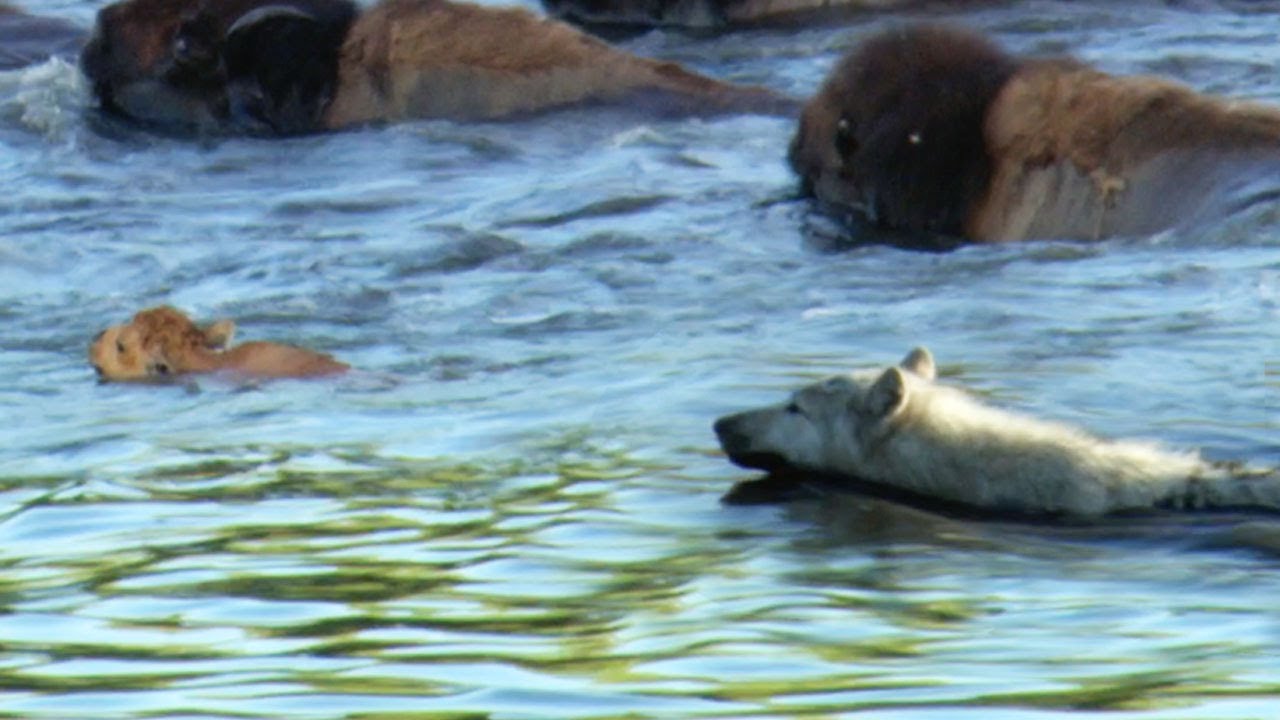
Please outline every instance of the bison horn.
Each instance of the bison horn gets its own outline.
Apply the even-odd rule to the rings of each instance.
[[[263,22],[281,18],[288,18],[314,22],[318,22],[317,18],[313,15],[290,5],[279,4],[263,6],[250,11],[239,17],[226,31],[226,37],[230,38],[237,33],[251,28]]]

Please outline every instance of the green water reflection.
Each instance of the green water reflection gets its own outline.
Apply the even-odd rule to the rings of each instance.
[[[881,709],[927,712],[963,707],[1106,710],[1196,707],[1217,701],[1268,703],[1280,694],[1273,667],[1275,635],[1247,634],[1275,623],[1272,612],[1206,586],[1199,597],[1165,597],[1164,588],[1194,569],[1103,573],[1116,554],[1075,541],[1050,554],[1027,536],[875,504],[871,513],[893,513],[918,535],[887,542],[869,522],[864,535],[818,520],[830,507],[724,509],[714,502],[725,472],[699,449],[688,458],[701,477],[600,444],[579,431],[521,450],[518,458],[460,464],[383,458],[363,448],[199,448],[189,459],[121,478],[9,478],[2,488],[16,502],[3,525],[0,686],[19,700],[15,717],[104,716],[427,718],[526,717],[824,717]],[[1221,641],[1224,623],[1242,630],[1239,641]],[[1167,614],[1161,627],[1150,626],[1153,605]],[[1228,572],[1246,573],[1247,561],[1233,556]],[[1203,627],[1215,627],[1216,642],[1204,643]]]

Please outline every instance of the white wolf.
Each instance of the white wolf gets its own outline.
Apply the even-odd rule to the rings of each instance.
[[[737,465],[771,471],[795,469],[848,478],[926,499],[988,511],[1084,516],[1156,508],[1261,508],[1280,511],[1280,472],[1247,469],[1234,464],[1210,463],[1195,453],[1174,452],[1149,442],[1104,440],[1074,428],[1031,418],[987,406],[959,389],[937,384],[934,359],[925,348],[916,348],[898,366],[834,377],[796,391],[787,403],[724,417],[715,422],[715,431],[726,454]]]

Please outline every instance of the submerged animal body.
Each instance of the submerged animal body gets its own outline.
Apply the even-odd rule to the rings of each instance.
[[[481,120],[504,118],[586,103],[619,103],[650,98],[658,109],[681,113],[741,111],[788,112],[795,103],[764,88],[736,86],[693,73],[677,64],[630,55],[557,21],[537,17],[525,9],[486,7],[441,0],[384,0],[362,11],[346,0],[123,0],[103,9],[81,62],[104,109],[171,129],[286,134],[340,129],[363,124],[422,118]]]
[[[698,31],[715,31],[745,28],[789,26],[835,22],[870,13],[911,10],[930,5],[951,6],[989,4],[994,0],[542,0],[542,4],[548,13],[564,20],[602,31],[631,28],[642,29],[655,27],[680,28]]]
[[[31,15],[13,6],[0,3],[0,71],[13,70],[42,62],[52,57],[74,57],[85,41],[87,34],[83,29],[60,19]]]
[[[1186,223],[1206,221],[1276,190],[1259,186],[1280,167],[1280,108],[1207,96],[1170,81],[1148,76],[1116,77],[1071,60],[1029,60],[1011,56],[979,34],[946,26],[904,26],[870,37],[840,63],[804,109],[788,160],[804,185],[824,205],[840,214],[858,213],[878,226],[920,234],[932,232],[986,243],[1037,238],[1088,239],[1147,234]]]
[[[110,327],[98,335],[90,345],[89,360],[102,381],[159,381],[184,375],[220,372],[248,378],[302,378],[340,374],[350,368],[326,354],[278,343],[255,341],[228,348],[235,331],[235,323],[226,319],[202,328],[175,308],[163,306],[140,311],[128,323]]]
[[[1209,463],[1196,454],[1175,452],[1147,442],[1102,439],[1071,427],[1030,418],[986,405],[958,389],[937,383],[933,357],[923,348],[914,350],[896,367],[835,377],[797,391],[787,403],[720,418],[714,428],[726,455],[738,465],[770,471],[797,470],[848,478],[915,498],[989,512],[1028,515],[1098,516],[1110,513],[1165,508],[1257,508],[1280,512],[1280,473]]]

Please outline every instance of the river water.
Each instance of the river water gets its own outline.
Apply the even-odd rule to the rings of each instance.
[[[932,347],[947,377],[1012,408],[1262,465],[1280,465],[1280,205],[1259,205],[1219,225],[1095,244],[1043,242],[917,254],[846,236],[797,197],[784,157],[791,121],[758,117],[656,121],[622,112],[580,111],[506,124],[415,123],[304,139],[192,141],[156,137],[94,120],[74,67],[56,61],[0,77],[0,598],[0,716],[28,718],[946,718],[1278,718],[1280,710],[1280,522],[1263,516],[1155,517],[1078,527],[958,520],[852,495],[744,508],[718,502],[734,482],[752,477],[720,457],[709,425],[718,415],[781,399],[789,388],[843,368],[894,361],[917,343]],[[1208,91],[1280,103],[1280,3],[1027,2],[954,14],[1021,52],[1074,53],[1110,71],[1165,73]],[[178,305],[201,319],[236,318],[242,339],[279,339],[332,352],[360,369],[342,380],[241,386],[211,379],[170,388],[97,385],[83,356],[94,332],[158,302]],[[843,27],[694,38],[654,32],[625,42],[628,49],[798,94],[811,93],[841,52],[886,21],[882,16]],[[59,0],[41,9],[89,24],[98,2]]]

